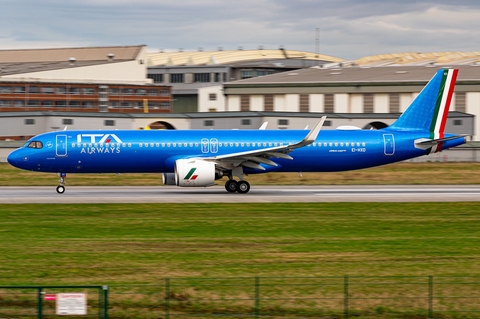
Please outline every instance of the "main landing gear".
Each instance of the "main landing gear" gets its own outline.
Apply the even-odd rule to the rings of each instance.
[[[60,185],[56,188],[57,193],[62,194],[65,192],[65,183],[66,173],[59,173],[59,181]]]
[[[225,184],[225,188],[228,192],[233,193],[237,192],[241,194],[245,194],[249,192],[250,188],[250,184],[246,181],[244,180],[243,167],[240,166],[235,168],[230,172],[229,179]],[[233,175],[239,177],[240,181],[237,181],[233,179]]]
[[[250,189],[250,185],[247,181],[243,180],[244,181],[238,181],[238,182],[232,179],[230,180],[228,180],[225,184],[225,188],[227,191],[232,193],[237,192],[243,194],[248,193]]]

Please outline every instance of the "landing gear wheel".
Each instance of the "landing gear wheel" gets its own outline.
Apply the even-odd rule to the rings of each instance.
[[[56,191],[58,192],[56,193],[63,194],[65,191],[65,187],[63,186],[57,186]]]
[[[236,184],[238,184],[237,188],[237,192],[241,194],[245,194],[249,192],[250,188],[250,184],[246,181],[241,181]]]
[[[238,183],[234,180],[228,180],[225,184],[225,188],[228,192],[233,193],[237,191],[238,189]]]

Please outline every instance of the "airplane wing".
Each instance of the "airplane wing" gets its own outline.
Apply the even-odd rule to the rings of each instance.
[[[274,162],[269,159],[272,158],[279,158],[291,160],[293,159],[288,153],[297,148],[300,148],[309,145],[315,141],[327,116],[323,116],[319,122],[315,126],[306,136],[306,137],[297,143],[248,151],[241,152],[222,155],[204,158],[201,158],[202,160],[215,162],[217,166],[227,169],[231,169],[238,166],[241,166],[263,170],[266,169],[259,164],[264,164],[274,166],[279,166]]]

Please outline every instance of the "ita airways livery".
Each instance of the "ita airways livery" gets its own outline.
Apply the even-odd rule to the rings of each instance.
[[[389,127],[378,130],[363,130],[352,127],[341,127],[335,130],[321,130],[325,116],[310,130],[156,130],[68,131],[50,132],[33,137],[22,147],[12,152],[8,157],[8,163],[24,170],[59,173],[60,178],[57,193],[64,193],[66,173],[163,173],[163,182],[168,185],[187,187],[204,187],[214,185],[215,181],[228,176],[225,187],[228,192],[248,193],[251,187],[245,179],[246,175],[270,172],[327,172],[353,170],[377,166],[405,160],[440,151],[463,144],[466,140],[465,136],[444,133],[449,109],[457,74],[456,69],[442,69],[437,72],[405,112]]]

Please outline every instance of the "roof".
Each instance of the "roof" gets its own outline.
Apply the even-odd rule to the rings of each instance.
[[[327,55],[301,51],[280,49],[276,50],[268,50],[260,49],[258,50],[239,50],[217,51],[203,51],[181,52],[170,52],[148,53],[146,59],[148,66],[183,66],[216,65],[228,65],[240,62],[272,60],[285,60],[289,59],[304,60],[313,60],[331,63],[337,63],[345,61],[344,59]]]
[[[257,77],[226,83],[224,87],[242,87],[252,85],[258,86],[263,85],[286,85],[297,86],[300,84],[319,84],[332,86],[344,83],[346,84],[381,85],[396,83],[413,84],[424,84],[430,80],[434,74],[440,67],[410,66],[389,66],[385,67],[349,67],[323,68],[315,67]],[[480,81],[480,67],[472,66],[455,65],[451,67],[459,69],[457,83],[464,81]]]
[[[95,65],[116,62],[135,60],[145,45],[138,45],[136,46],[121,46],[99,47],[64,48],[44,49],[10,50],[0,50],[0,76],[5,75],[43,71],[75,67]]]
[[[451,52],[438,52],[422,53],[414,52],[392,53],[370,56],[363,57],[354,61],[354,65],[365,66],[385,66],[389,65],[393,66],[422,65],[432,65],[439,66],[451,64],[459,65],[468,64],[474,64],[480,62],[480,51],[466,52],[458,52],[455,51]]]

